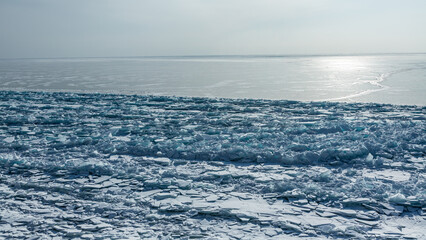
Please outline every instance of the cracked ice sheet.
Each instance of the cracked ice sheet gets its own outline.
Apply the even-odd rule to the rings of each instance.
[[[235,239],[352,237],[357,238],[424,238],[425,215],[424,132],[425,126],[424,107],[369,104],[308,103],[278,101],[128,96],[92,94],[1,92],[0,139],[0,238],[20,238],[31,235],[49,238],[79,237],[83,239],[108,238],[202,238]]]
[[[386,169],[388,170],[378,171],[373,171],[367,170],[363,172],[363,176],[365,177],[372,178],[386,179],[387,180],[400,182],[404,182],[409,180],[411,176],[411,174],[407,172],[401,171],[397,171]]]

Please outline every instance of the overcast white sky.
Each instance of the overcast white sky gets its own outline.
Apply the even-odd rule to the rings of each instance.
[[[337,54],[403,52],[426,52],[426,0],[0,0],[0,58],[39,57],[69,57],[142,56],[252,54]]]

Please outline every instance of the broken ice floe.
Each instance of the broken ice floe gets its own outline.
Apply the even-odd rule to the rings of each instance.
[[[424,238],[426,186],[425,161],[425,107],[372,104],[306,103],[288,101],[242,100],[58,93],[0,92],[0,238],[22,238],[28,236],[92,239],[101,238],[215,238],[219,239],[312,238]]]

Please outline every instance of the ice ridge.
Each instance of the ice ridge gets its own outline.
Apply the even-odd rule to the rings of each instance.
[[[382,239],[403,237],[420,239],[424,237],[426,198],[425,156],[426,152],[426,107],[386,105],[371,103],[347,103],[280,101],[245,99],[224,99],[98,94],[0,91],[0,234],[0,238],[21,238],[29,234],[41,237],[77,237],[85,239],[108,238],[156,238],[163,239],[190,238],[237,239],[339,237]]]

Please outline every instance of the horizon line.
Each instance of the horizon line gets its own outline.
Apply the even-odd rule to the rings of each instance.
[[[393,52],[395,53],[387,52],[379,52],[375,53],[339,53],[317,54],[203,54],[197,55],[193,54],[189,55],[151,55],[117,56],[87,56],[57,57],[28,57],[4,58],[0,57],[0,60],[20,60],[43,59],[81,59],[112,58],[185,58],[208,57],[268,57],[272,58],[274,57],[278,58],[283,57],[310,57],[333,56],[362,56],[385,55],[417,55],[426,54],[426,52]]]

